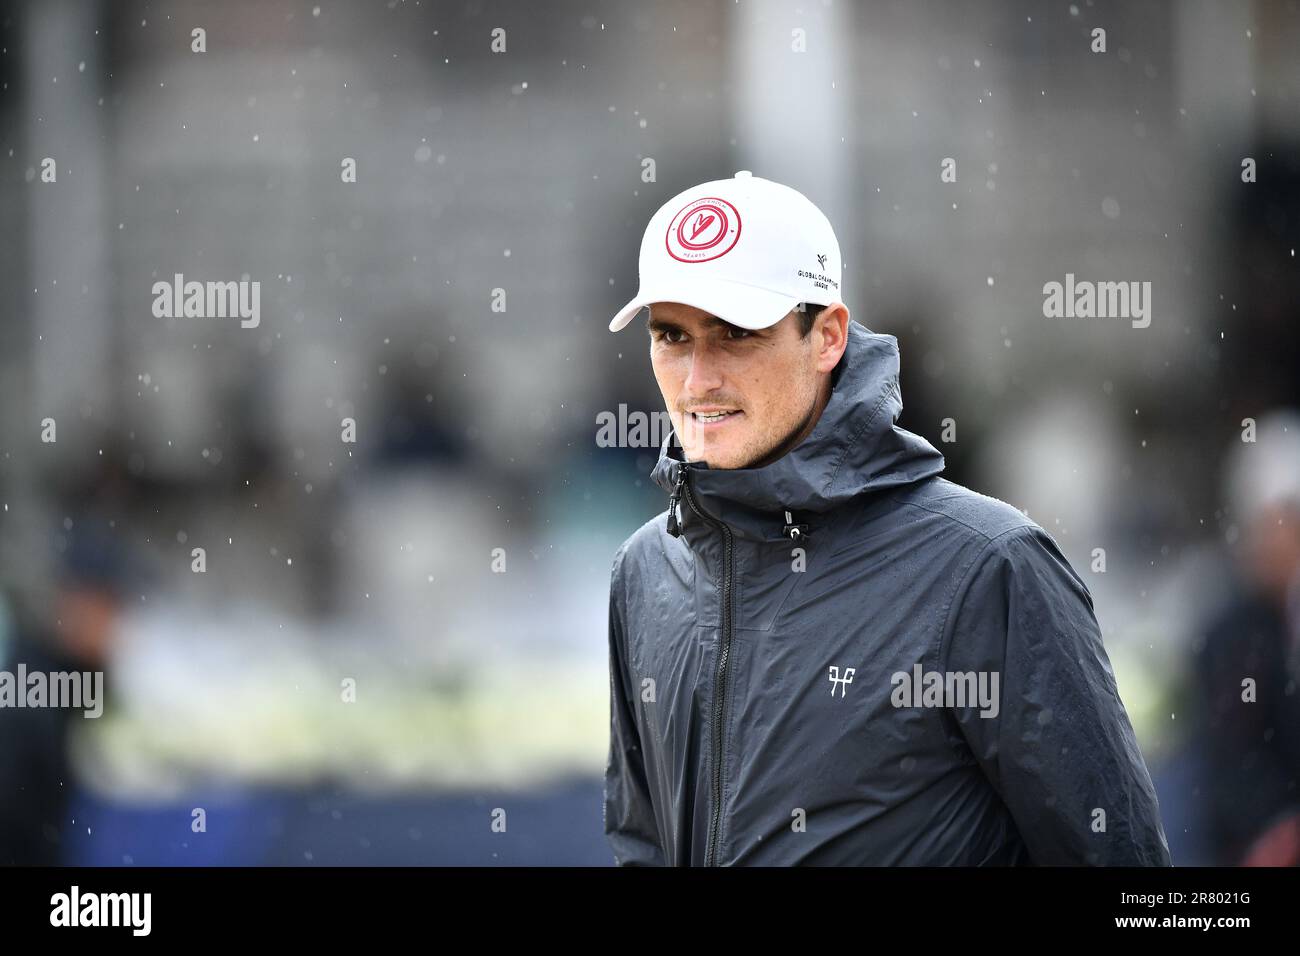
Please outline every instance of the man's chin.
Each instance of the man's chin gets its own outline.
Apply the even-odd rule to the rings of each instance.
[[[750,469],[764,467],[782,458],[800,444],[810,430],[816,411],[809,413],[803,422],[793,427],[781,441],[761,449],[755,449],[755,441],[746,441],[746,426],[753,427],[753,422],[740,421],[722,425],[718,432],[711,431],[718,426],[710,426],[710,437],[702,439],[699,428],[687,424],[684,429],[679,428],[676,433],[688,461],[704,461],[710,469]]]
[[[703,443],[694,445],[686,449],[687,460],[705,462],[710,469],[720,470],[725,469],[736,469],[748,467],[752,457],[734,448],[714,443]]]
[[[696,435],[692,435],[691,440],[682,442],[683,450],[687,461],[704,461],[710,469],[720,470],[725,469],[729,470],[758,467],[773,454],[776,448],[756,449],[754,443],[745,441],[743,435],[717,436],[710,440],[702,440]]]

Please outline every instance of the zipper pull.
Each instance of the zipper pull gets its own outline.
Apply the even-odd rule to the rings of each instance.
[[[686,471],[684,463],[678,469],[676,481],[669,502],[669,512],[667,520],[667,533],[674,537],[679,537],[681,532],[677,514],[678,503],[680,499],[682,488],[686,478]]]
[[[783,529],[783,534],[789,537],[796,542],[806,540],[808,533],[808,524],[795,524],[791,512],[786,509],[785,514],[786,525]]]

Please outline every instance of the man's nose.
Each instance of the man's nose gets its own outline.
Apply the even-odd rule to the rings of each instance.
[[[682,387],[686,395],[698,400],[719,389],[723,385],[722,359],[717,350],[708,345],[697,344],[692,351],[689,361],[688,373]]]

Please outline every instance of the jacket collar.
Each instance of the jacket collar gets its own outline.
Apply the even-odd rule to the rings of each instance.
[[[687,468],[686,482],[697,505],[732,529],[737,536],[761,541],[791,539],[785,512],[791,512],[794,525],[807,523],[856,497],[915,482],[943,471],[944,456],[925,439],[896,425],[903,406],[899,384],[899,351],[895,336],[875,333],[850,320],[846,350],[833,374],[832,394],[812,432],[797,447],[778,460],[760,468],[712,469],[704,462],[685,463],[675,431],[668,433],[650,478],[671,496],[681,470]],[[707,530],[707,524],[682,497],[677,506],[681,529],[690,537]]]

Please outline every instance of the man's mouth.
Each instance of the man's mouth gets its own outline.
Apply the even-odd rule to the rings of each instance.
[[[720,409],[714,410],[687,412],[692,421],[701,426],[711,426],[727,422],[743,414],[741,410],[730,410]]]

